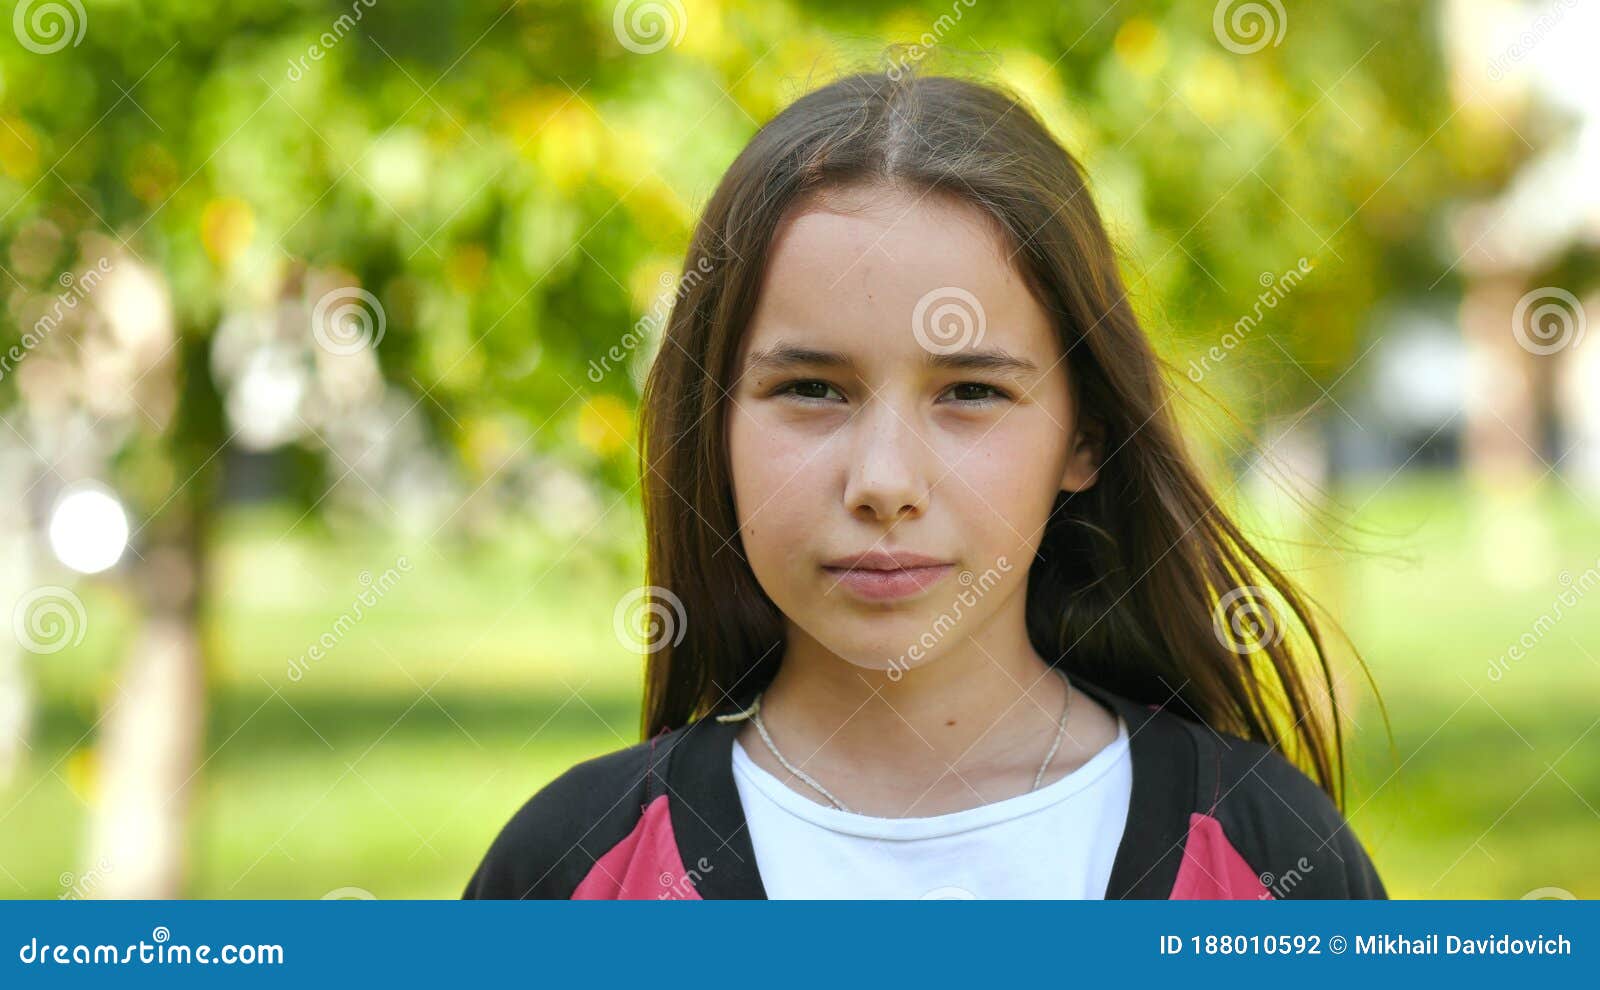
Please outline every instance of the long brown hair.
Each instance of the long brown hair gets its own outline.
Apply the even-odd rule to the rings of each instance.
[[[850,75],[801,97],[759,130],[726,172],[700,218],[683,270],[707,274],[682,284],[644,388],[641,417],[647,591],[657,607],[681,608],[681,627],[648,653],[642,728],[645,738],[751,699],[775,674],[783,652],[784,620],[742,556],[725,437],[725,412],[739,344],[755,306],[771,243],[785,211],[826,187],[875,181],[958,196],[999,222],[1015,251],[1013,261],[1057,326],[1079,408],[1098,425],[1104,452],[1097,483],[1085,492],[1059,495],[1028,578],[1026,620],[1031,645],[1049,662],[1126,697],[1171,708],[1214,729],[1280,746],[1302,762],[1326,791],[1342,801],[1343,767],[1339,710],[1324,642],[1306,598],[1248,539],[1220,505],[1181,440],[1163,367],[1136,319],[1081,166],[1018,100],[988,85],[948,76],[919,76],[894,71]],[[1298,626],[1296,636],[1282,628],[1286,612]]]

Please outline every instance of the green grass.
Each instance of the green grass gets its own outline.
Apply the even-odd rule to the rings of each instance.
[[[1491,665],[1548,613],[1563,590],[1561,572],[1573,579],[1600,565],[1600,515],[1584,504],[1600,505],[1600,493],[1581,494],[1553,480],[1535,493],[1512,497],[1467,496],[1437,482],[1397,485],[1379,495],[1361,521],[1393,535],[1383,541],[1412,559],[1373,557],[1357,562],[1343,578],[1346,624],[1379,681],[1395,734],[1397,757],[1368,732],[1358,734],[1352,819],[1398,897],[1520,897],[1539,887],[1559,887],[1585,899],[1600,896],[1600,866],[1592,856],[1600,826],[1600,586],[1579,598],[1498,681],[1490,676]]]
[[[532,792],[575,761],[631,743],[637,724],[640,664],[612,634],[612,607],[637,576],[636,529],[607,535],[561,557],[570,540],[523,533],[474,548],[447,544],[417,552],[423,541],[336,536],[272,513],[231,517],[219,550],[207,762],[194,785],[190,894],[203,897],[315,898],[339,887],[360,887],[382,898],[456,896],[500,824]],[[1600,897],[1600,867],[1593,858],[1600,822],[1600,588],[1579,602],[1499,681],[1488,677],[1489,665],[1551,608],[1563,569],[1575,578],[1600,557],[1600,517],[1557,481],[1514,501],[1470,494],[1448,481],[1413,477],[1376,491],[1349,490],[1342,501],[1361,506],[1361,554],[1284,550],[1289,565],[1338,616],[1378,680],[1394,732],[1394,752],[1370,691],[1347,669],[1345,686],[1355,706],[1348,812],[1395,897],[1516,897],[1545,886]],[[51,899],[65,893],[60,876],[84,871],[85,803],[93,792],[93,727],[133,616],[111,589],[80,588],[91,614],[82,646],[26,661],[37,695],[31,748],[17,777],[0,794],[0,894]],[[297,683],[285,671],[355,601],[361,571],[379,574],[405,552],[413,568]]]

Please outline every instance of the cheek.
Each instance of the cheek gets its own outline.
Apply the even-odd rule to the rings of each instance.
[[[1060,487],[1059,439],[1053,427],[1047,431],[1038,429],[992,430],[981,443],[950,453],[952,470],[940,486],[943,495],[956,510],[978,553],[1005,554],[1015,559],[1018,553],[1030,547],[1036,549]]]
[[[828,467],[826,449],[819,449],[817,440],[748,412],[736,411],[729,422],[729,458],[740,530],[748,544],[774,542],[793,545],[795,534],[822,508]]]

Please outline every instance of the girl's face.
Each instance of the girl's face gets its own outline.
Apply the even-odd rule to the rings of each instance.
[[[740,537],[746,557],[763,589],[799,632],[859,667],[897,671],[927,663],[1007,610],[1021,629],[1028,573],[1058,491],[1087,488],[1094,481],[1094,448],[1080,434],[1063,354],[1052,322],[1008,260],[1009,250],[990,220],[976,208],[951,197],[873,186],[834,191],[792,213],[778,230],[758,303],[738,354],[727,432]]]

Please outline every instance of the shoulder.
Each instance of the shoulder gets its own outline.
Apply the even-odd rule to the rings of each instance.
[[[629,834],[641,816],[651,794],[660,792],[660,763],[677,733],[669,733],[578,763],[537,791],[502,827],[465,888],[464,899],[568,899],[603,854]]]
[[[1225,838],[1252,869],[1275,899],[1382,899],[1388,895],[1364,847],[1331,797],[1277,748],[1224,733],[1178,718],[1189,733],[1196,751],[1196,814],[1214,819]]]

